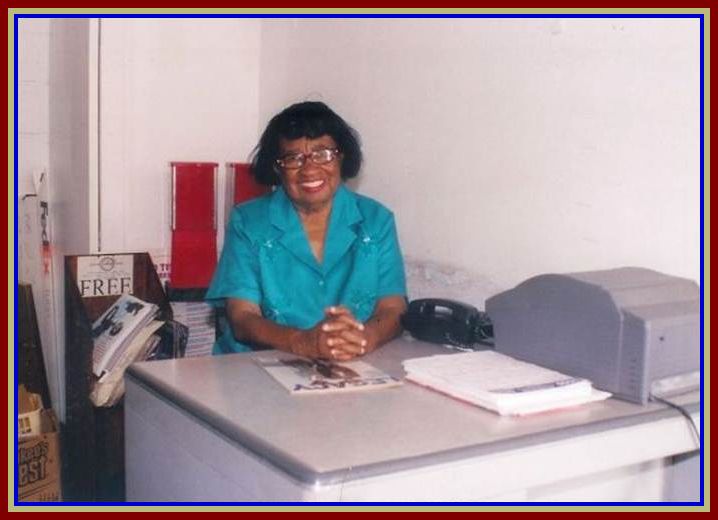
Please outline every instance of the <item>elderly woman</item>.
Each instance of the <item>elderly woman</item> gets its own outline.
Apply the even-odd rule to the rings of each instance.
[[[407,305],[404,268],[392,212],[378,202],[350,191],[342,182],[358,174],[362,160],[358,135],[346,122],[322,102],[304,102],[288,107],[269,122],[254,152],[251,171],[259,183],[278,186],[272,193],[234,207],[228,226],[223,251],[207,296],[209,300],[226,306],[229,328],[215,345],[214,353],[240,352],[258,347],[271,347],[307,357],[344,361],[371,352],[401,332],[400,317]]]

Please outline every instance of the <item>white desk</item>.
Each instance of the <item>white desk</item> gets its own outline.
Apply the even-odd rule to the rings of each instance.
[[[519,418],[502,417],[407,382],[399,388],[318,396],[292,396],[252,361],[253,353],[136,364],[128,370],[125,405],[127,501],[453,501],[482,502],[509,501],[637,501],[699,500],[699,471],[697,442],[684,417],[670,408],[653,404],[644,407],[613,399],[572,409]],[[403,376],[400,360],[448,351],[442,347],[402,338],[369,355],[367,361],[394,375]],[[698,420],[698,392],[673,400],[685,405]]]

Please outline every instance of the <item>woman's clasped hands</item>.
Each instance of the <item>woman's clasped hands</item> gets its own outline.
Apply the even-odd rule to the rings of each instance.
[[[302,331],[298,347],[295,352],[304,356],[343,361],[347,361],[372,351],[371,343],[365,325],[356,319],[348,308],[341,306],[333,306],[325,309],[325,318],[312,328]]]

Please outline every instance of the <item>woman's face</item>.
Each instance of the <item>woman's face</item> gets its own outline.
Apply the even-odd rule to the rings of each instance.
[[[281,168],[281,174],[282,184],[289,198],[299,210],[312,211],[320,210],[330,206],[334,195],[341,183],[341,153],[326,152],[336,150],[337,146],[332,137],[325,135],[315,139],[303,138],[292,140],[281,139],[279,158],[286,160],[286,165]],[[303,160],[301,167],[290,167],[293,159]],[[327,160],[330,156],[331,159],[321,164],[316,163]]]

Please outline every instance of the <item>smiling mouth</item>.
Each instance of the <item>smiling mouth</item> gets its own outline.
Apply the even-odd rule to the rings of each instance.
[[[303,182],[299,185],[306,191],[314,192],[322,189],[325,183],[325,180],[317,180],[313,181]]]

